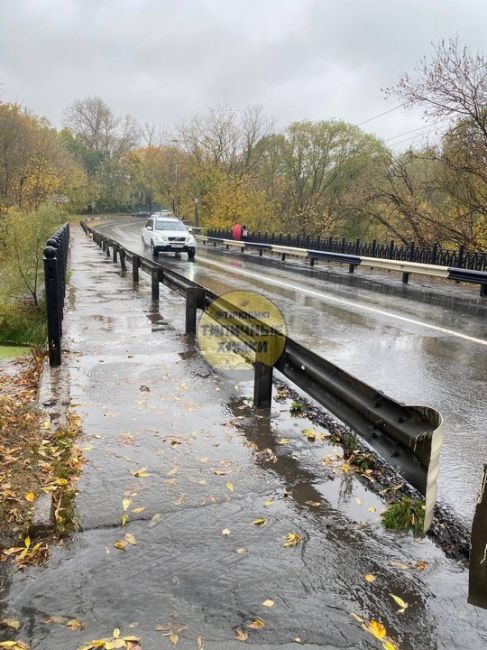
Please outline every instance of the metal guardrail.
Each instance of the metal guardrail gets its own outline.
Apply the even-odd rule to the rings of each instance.
[[[409,406],[401,404],[354,377],[286,336],[284,341],[283,352],[275,365],[278,370],[357,432],[393,466],[397,468],[410,483],[426,497],[424,531],[428,530],[432,521],[434,505],[436,500],[442,417],[440,413],[428,407]],[[206,310],[219,296],[206,288],[126,248],[92,228],[81,222],[85,234],[91,235],[95,241],[115,263],[119,257],[122,270],[126,270],[126,259],[132,262],[132,276],[134,283],[138,283],[140,267],[150,275],[153,300],[159,300],[159,284],[164,283],[186,297],[186,333],[196,333],[197,309]],[[254,406],[264,408],[271,406],[273,367],[265,366],[257,357],[254,367]],[[267,325],[252,317],[256,326],[269,329]],[[223,309],[234,312],[236,306],[229,303]],[[248,326],[249,314],[245,314],[242,321],[244,326]],[[274,335],[284,337],[281,333],[274,331]],[[245,342],[245,335],[238,336]],[[231,322],[236,323],[233,315]]]
[[[483,297],[487,296],[487,272],[415,262],[393,260],[338,253],[280,245],[266,244],[244,241],[237,241],[204,235],[196,235],[196,239],[204,243],[211,241],[215,247],[219,242],[227,248],[236,247],[243,252],[249,248],[259,247],[259,253],[261,257],[263,252],[276,253],[280,255],[283,262],[287,256],[295,256],[308,259],[312,267],[319,260],[348,264],[350,274],[359,266],[396,271],[402,273],[402,283],[408,284],[410,274],[418,274],[481,285],[479,294]]]
[[[63,314],[66,289],[66,276],[70,229],[69,223],[65,223],[52,237],[47,240],[44,250],[44,269],[48,338],[49,362],[52,367],[61,365],[61,347]]]
[[[443,249],[437,242],[430,247],[419,247],[413,242],[398,246],[393,239],[387,243],[378,243],[376,239],[371,242],[363,242],[359,239],[348,241],[344,238],[340,239],[315,237],[285,234],[265,233],[258,232],[250,234],[246,239],[247,241],[303,248],[331,252],[402,261],[408,261],[420,263],[481,271],[487,271],[487,252],[466,250],[462,244],[457,250]],[[210,237],[227,238],[232,238],[232,231],[211,229],[206,232]]]

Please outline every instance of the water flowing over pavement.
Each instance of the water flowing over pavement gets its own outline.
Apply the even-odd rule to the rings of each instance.
[[[343,468],[338,449],[326,443],[310,444],[302,434],[307,420],[289,417],[289,404],[275,403],[270,414],[249,408],[250,384],[236,384],[211,371],[190,338],[184,336],[184,299],[162,287],[159,304],[151,304],[149,287],[143,279],[138,289],[90,240],[76,230],[74,236],[68,312],[64,322],[65,366],[69,374],[72,406],[82,419],[81,445],[87,458],[76,503],[81,530],[53,551],[45,566],[10,572],[0,590],[0,618],[15,616],[23,623],[17,637],[29,642],[33,650],[74,650],[90,640],[110,636],[114,628],[140,637],[143,650],[173,648],[169,634],[178,635],[178,649],[196,648],[200,636],[207,650],[242,648],[233,631],[237,627],[249,634],[246,643],[263,648],[346,648],[379,648],[383,646],[350,615],[382,622],[389,636],[402,650],[481,649],[487,647],[487,612],[467,605],[467,570],[446,558],[430,540],[386,533],[379,522],[383,503]],[[81,620],[82,631],[43,622],[51,615]],[[283,546],[287,533],[302,534],[302,543],[288,549]],[[409,604],[401,614],[392,593]],[[265,624],[259,629],[248,628],[257,619]],[[368,573],[376,577],[372,583],[363,579]]]

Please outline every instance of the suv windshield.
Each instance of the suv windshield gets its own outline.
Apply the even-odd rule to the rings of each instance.
[[[175,221],[174,222],[170,221],[155,221],[155,229],[158,230],[181,231],[185,231],[187,230],[186,226],[182,223]]]

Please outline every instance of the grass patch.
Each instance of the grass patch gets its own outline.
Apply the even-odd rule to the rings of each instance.
[[[305,410],[305,405],[301,402],[297,400],[293,401],[290,407],[290,414],[295,417],[299,416],[303,414]]]
[[[22,346],[31,345],[44,345],[46,338],[47,332],[45,304],[36,307],[35,305],[18,303],[12,303],[0,304],[0,344],[18,345]]]
[[[382,521],[385,528],[389,530],[402,531],[407,531],[412,530],[416,533],[423,533],[425,508],[422,500],[409,497],[404,497],[392,503],[382,514]]]
[[[30,348],[21,346],[9,345],[0,345],[0,359],[13,359],[17,357],[24,356],[30,353]]]

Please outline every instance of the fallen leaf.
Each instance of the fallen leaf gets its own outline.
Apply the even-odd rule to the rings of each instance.
[[[234,486],[231,482],[227,482],[226,484],[226,488],[231,492],[233,493],[234,491]]]
[[[178,644],[179,640],[179,635],[175,633],[171,632],[172,633],[169,633],[168,637],[172,644],[175,646]]]
[[[362,505],[362,502],[360,498],[356,497],[355,496],[355,500],[358,505]]]
[[[173,476],[178,472],[179,468],[177,466],[173,468],[173,469],[168,472],[167,476]]]
[[[222,529],[222,535],[227,536],[229,536],[231,533],[230,529],[226,528]]]
[[[414,566],[419,571],[424,571],[427,567],[428,566],[426,562],[424,561],[417,561]]]
[[[141,468],[143,469],[131,471],[131,473],[134,477],[141,478],[145,478],[150,476],[150,475],[146,470],[146,468]]]
[[[42,622],[45,624],[65,624],[66,620],[66,618],[62,616],[51,616],[44,618]]]
[[[12,618],[6,618],[1,620],[0,621],[0,626],[9,627],[16,630],[20,630],[21,624],[19,620]]]
[[[255,619],[250,623],[246,626],[250,629],[259,630],[264,628],[265,627],[265,623],[260,619]]]
[[[264,506],[268,507],[272,505],[274,502],[274,500],[272,499],[266,499],[264,502]]]
[[[132,534],[128,533],[126,533],[124,537],[128,544],[135,545],[137,545],[137,542],[135,538]]]
[[[139,507],[132,509],[131,513],[137,514],[143,512],[145,509],[145,507]]]
[[[120,550],[125,550],[125,549],[128,544],[128,542],[124,540],[121,540],[117,541],[112,545],[116,548]]]
[[[263,601],[262,605],[269,608],[274,606],[274,601],[271,599],[265,599],[267,600]]]
[[[204,464],[206,464],[208,462],[209,458],[207,457],[203,457],[199,459],[200,462]]]
[[[299,644],[303,644],[304,641],[303,640],[301,637],[294,637],[293,640],[294,642]]]
[[[305,502],[308,505],[312,507],[319,507],[322,505],[320,501],[317,501],[309,500]]]
[[[371,620],[364,628],[377,639],[381,640],[385,637],[387,633],[384,625],[379,622],[375,620]]]
[[[375,506],[372,506],[368,508],[368,512],[372,513],[377,511],[375,510],[377,510]]]
[[[246,548],[242,547],[238,547],[234,549],[234,551],[235,553],[241,555],[245,554],[249,551]]]
[[[285,540],[283,546],[286,547],[294,547],[298,545],[298,544],[302,542],[303,538],[300,534],[296,533],[289,533],[285,536]]]
[[[129,506],[130,506],[131,500],[127,498],[124,498],[122,502],[123,509],[124,511],[128,510]]]
[[[383,650],[398,650],[398,649],[397,645],[393,643],[390,639],[383,639],[382,642]]]
[[[376,580],[376,576],[372,574],[366,574],[365,576],[364,574],[364,578],[367,582],[371,583],[375,581]]]
[[[342,465],[338,468],[342,471],[341,472],[345,474],[350,472],[351,471],[351,467],[349,463],[342,463]]]
[[[277,444],[282,445],[288,445],[289,443],[289,439],[287,438],[280,438],[277,440]]]
[[[263,518],[257,518],[259,519],[255,519],[252,523],[257,526],[265,526],[267,522],[267,520]]]
[[[233,629],[236,638],[241,641],[246,641],[248,638],[248,633],[240,628],[239,629],[238,627]]]
[[[161,514],[160,513],[156,513],[151,519],[149,525],[151,527],[155,525],[161,518]]]
[[[409,607],[408,603],[398,596],[395,595],[391,593],[389,594],[400,608],[397,613],[402,613]]]
[[[0,648],[10,648],[13,650],[29,650],[30,646],[25,643],[21,641],[2,641],[4,642],[0,642]]]
[[[33,503],[35,502],[36,498],[36,494],[33,492],[29,492],[25,494],[25,498],[28,502]]]
[[[74,631],[78,631],[83,629],[83,626],[80,620],[76,619],[72,619],[67,621],[65,625],[69,628]]]

